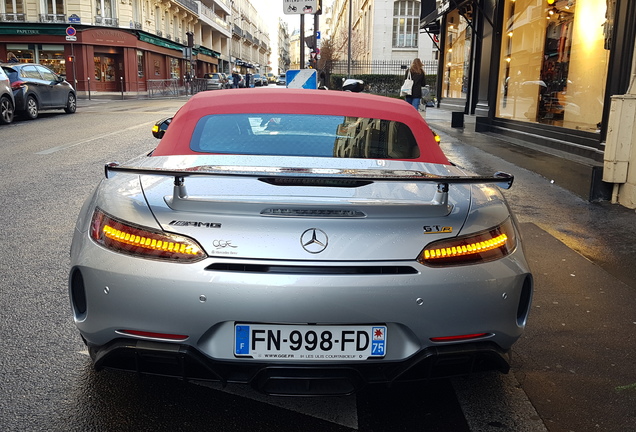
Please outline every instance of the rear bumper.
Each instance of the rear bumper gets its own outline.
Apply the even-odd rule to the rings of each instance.
[[[190,346],[170,343],[142,341],[127,339],[118,339],[102,347],[88,347],[96,369],[109,369],[125,370],[145,374],[176,377],[187,380],[217,381],[223,384],[232,383],[249,384],[258,391],[273,395],[314,395],[318,396],[351,394],[368,384],[387,384],[459,376],[496,369],[504,374],[510,370],[509,353],[490,342],[467,343],[427,348],[406,360],[398,362],[371,362],[310,365],[301,363],[260,363],[236,361],[217,361],[209,358]]]

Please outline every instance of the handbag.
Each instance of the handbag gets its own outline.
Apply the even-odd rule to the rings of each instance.
[[[401,97],[406,96],[410,96],[412,93],[413,81],[411,77],[411,73],[409,69],[408,75],[401,87],[400,91],[400,95]]]

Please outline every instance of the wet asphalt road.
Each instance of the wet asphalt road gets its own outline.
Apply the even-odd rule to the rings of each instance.
[[[468,380],[442,381],[423,386],[398,387],[385,393],[369,389],[356,396],[325,401],[273,401],[247,395],[244,391],[222,392],[217,387],[108,371],[95,374],[74,328],[66,292],[70,235],[81,204],[101,178],[105,161],[123,161],[150,151],[156,143],[149,133],[153,121],[170,115],[186,100],[146,101],[80,101],[78,115],[46,114],[34,122],[19,121],[0,130],[0,209],[1,269],[0,302],[0,431],[206,430],[223,431],[262,430],[304,431],[485,430],[615,431],[636,430],[636,377],[633,366],[636,300],[634,244],[635,213],[606,203],[590,204],[529,171],[464,142],[476,137],[449,128],[443,112],[436,121],[429,110],[429,121],[442,136],[444,149],[457,164],[483,174],[501,170],[515,173],[517,183],[506,194],[522,225],[526,248],[536,279],[536,292],[528,329],[514,349],[513,374],[507,376],[489,375]]]

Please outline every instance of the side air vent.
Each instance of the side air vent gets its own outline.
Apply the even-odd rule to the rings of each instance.
[[[227,263],[215,263],[205,268],[209,271],[226,272],[283,274],[333,275],[377,275],[412,274],[416,274],[417,270],[409,266],[305,266],[271,265],[237,264]]]

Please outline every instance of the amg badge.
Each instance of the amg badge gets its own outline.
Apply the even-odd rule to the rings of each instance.
[[[174,226],[179,226],[186,227],[190,226],[194,227],[217,228],[221,228],[221,224],[219,223],[202,222],[192,221],[186,221],[174,220],[169,223],[169,225]]]

